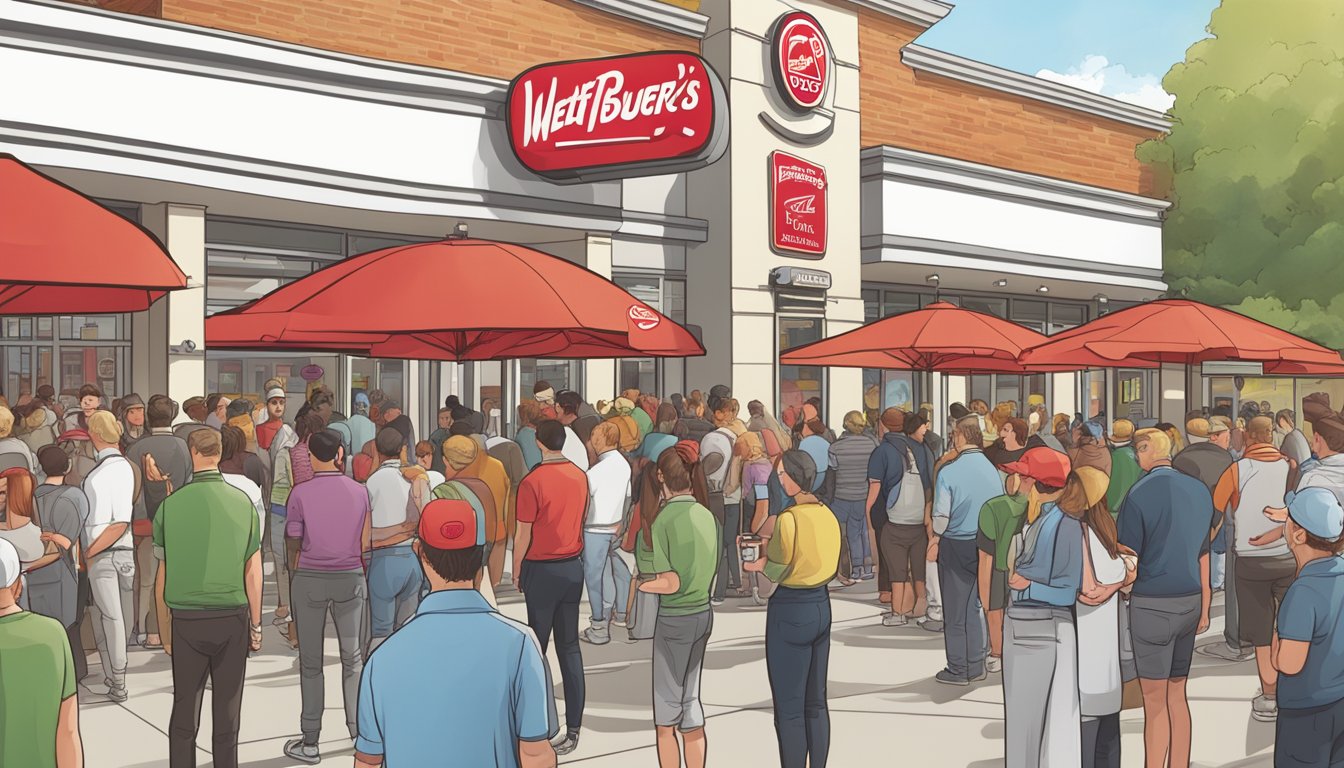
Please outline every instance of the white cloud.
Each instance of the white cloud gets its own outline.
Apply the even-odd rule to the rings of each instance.
[[[1137,105],[1164,112],[1171,107],[1175,98],[1163,90],[1158,75],[1133,75],[1121,64],[1112,64],[1104,55],[1088,54],[1078,65],[1070,67],[1065,73],[1043,68],[1036,73],[1036,77],[1068,85]]]

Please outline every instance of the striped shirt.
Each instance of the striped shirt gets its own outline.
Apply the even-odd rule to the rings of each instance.
[[[868,461],[878,445],[876,439],[867,433],[854,434],[846,432],[835,442],[829,446],[829,467],[836,472],[835,499],[847,501],[865,501],[868,493]]]

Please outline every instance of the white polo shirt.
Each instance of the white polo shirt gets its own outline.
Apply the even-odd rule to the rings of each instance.
[[[561,451],[565,458],[585,472],[589,469],[587,448],[571,427],[565,426],[566,439]]]
[[[402,474],[400,460],[392,459],[383,462],[368,478],[365,485],[368,491],[372,513],[372,528],[385,528],[399,525],[407,521],[407,511],[411,490],[411,485]]]
[[[629,462],[616,450],[609,450],[598,457],[596,462],[587,471],[589,494],[585,524],[587,531],[613,533],[618,532],[629,499],[632,473]]]
[[[96,456],[98,463],[84,478],[82,488],[88,500],[89,512],[83,533],[81,544],[87,550],[110,525],[117,523],[126,523],[125,533],[108,549],[132,549],[133,543],[130,525],[132,518],[134,487],[134,473],[130,462],[116,448],[107,448],[98,452]]]

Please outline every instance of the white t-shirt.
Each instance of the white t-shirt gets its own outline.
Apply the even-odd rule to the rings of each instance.
[[[571,427],[565,426],[566,439],[561,451],[565,458],[587,473],[589,467],[587,448]]]
[[[372,513],[372,528],[383,528],[395,526],[406,522],[408,504],[412,486],[401,473],[399,460],[393,459],[384,462],[370,475],[366,482]]]
[[[427,480],[431,491],[447,481],[443,473],[430,469],[426,470]]]
[[[1120,666],[1118,595],[1114,595],[1101,606],[1091,606],[1078,602],[1076,606],[1077,616],[1078,672],[1081,715],[1099,717],[1119,712],[1122,704],[1122,681]],[[1085,528],[1085,539],[1087,543],[1095,580],[1100,584],[1114,584],[1125,580],[1126,572],[1123,558],[1118,556],[1112,559],[1097,536]]]
[[[258,531],[264,531],[267,512],[263,500],[261,487],[242,474],[221,473],[222,479],[231,486],[244,492],[252,503],[257,512],[259,525]]]
[[[97,453],[98,464],[84,478],[82,488],[89,502],[89,513],[85,526],[81,543],[86,551],[108,526],[117,523],[126,523],[125,533],[108,548],[131,549],[133,545],[130,525],[132,518],[134,487],[134,473],[130,462],[114,448],[107,448]]]
[[[584,529],[615,533],[622,522],[629,497],[632,472],[629,462],[616,450],[610,450],[600,455],[594,465],[587,470],[589,497]]]
[[[722,490],[725,486],[728,473],[730,469],[733,449],[737,436],[728,428],[722,427],[706,435],[701,442],[701,461],[714,452],[723,456],[721,467],[706,477],[710,490]],[[731,496],[725,493],[724,500],[725,504],[739,503],[741,494],[740,488]]]

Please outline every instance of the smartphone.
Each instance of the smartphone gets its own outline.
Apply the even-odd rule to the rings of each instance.
[[[739,543],[742,561],[747,562],[753,562],[759,559],[760,555],[760,547],[763,542],[763,538],[755,534],[744,534],[741,538]]]

